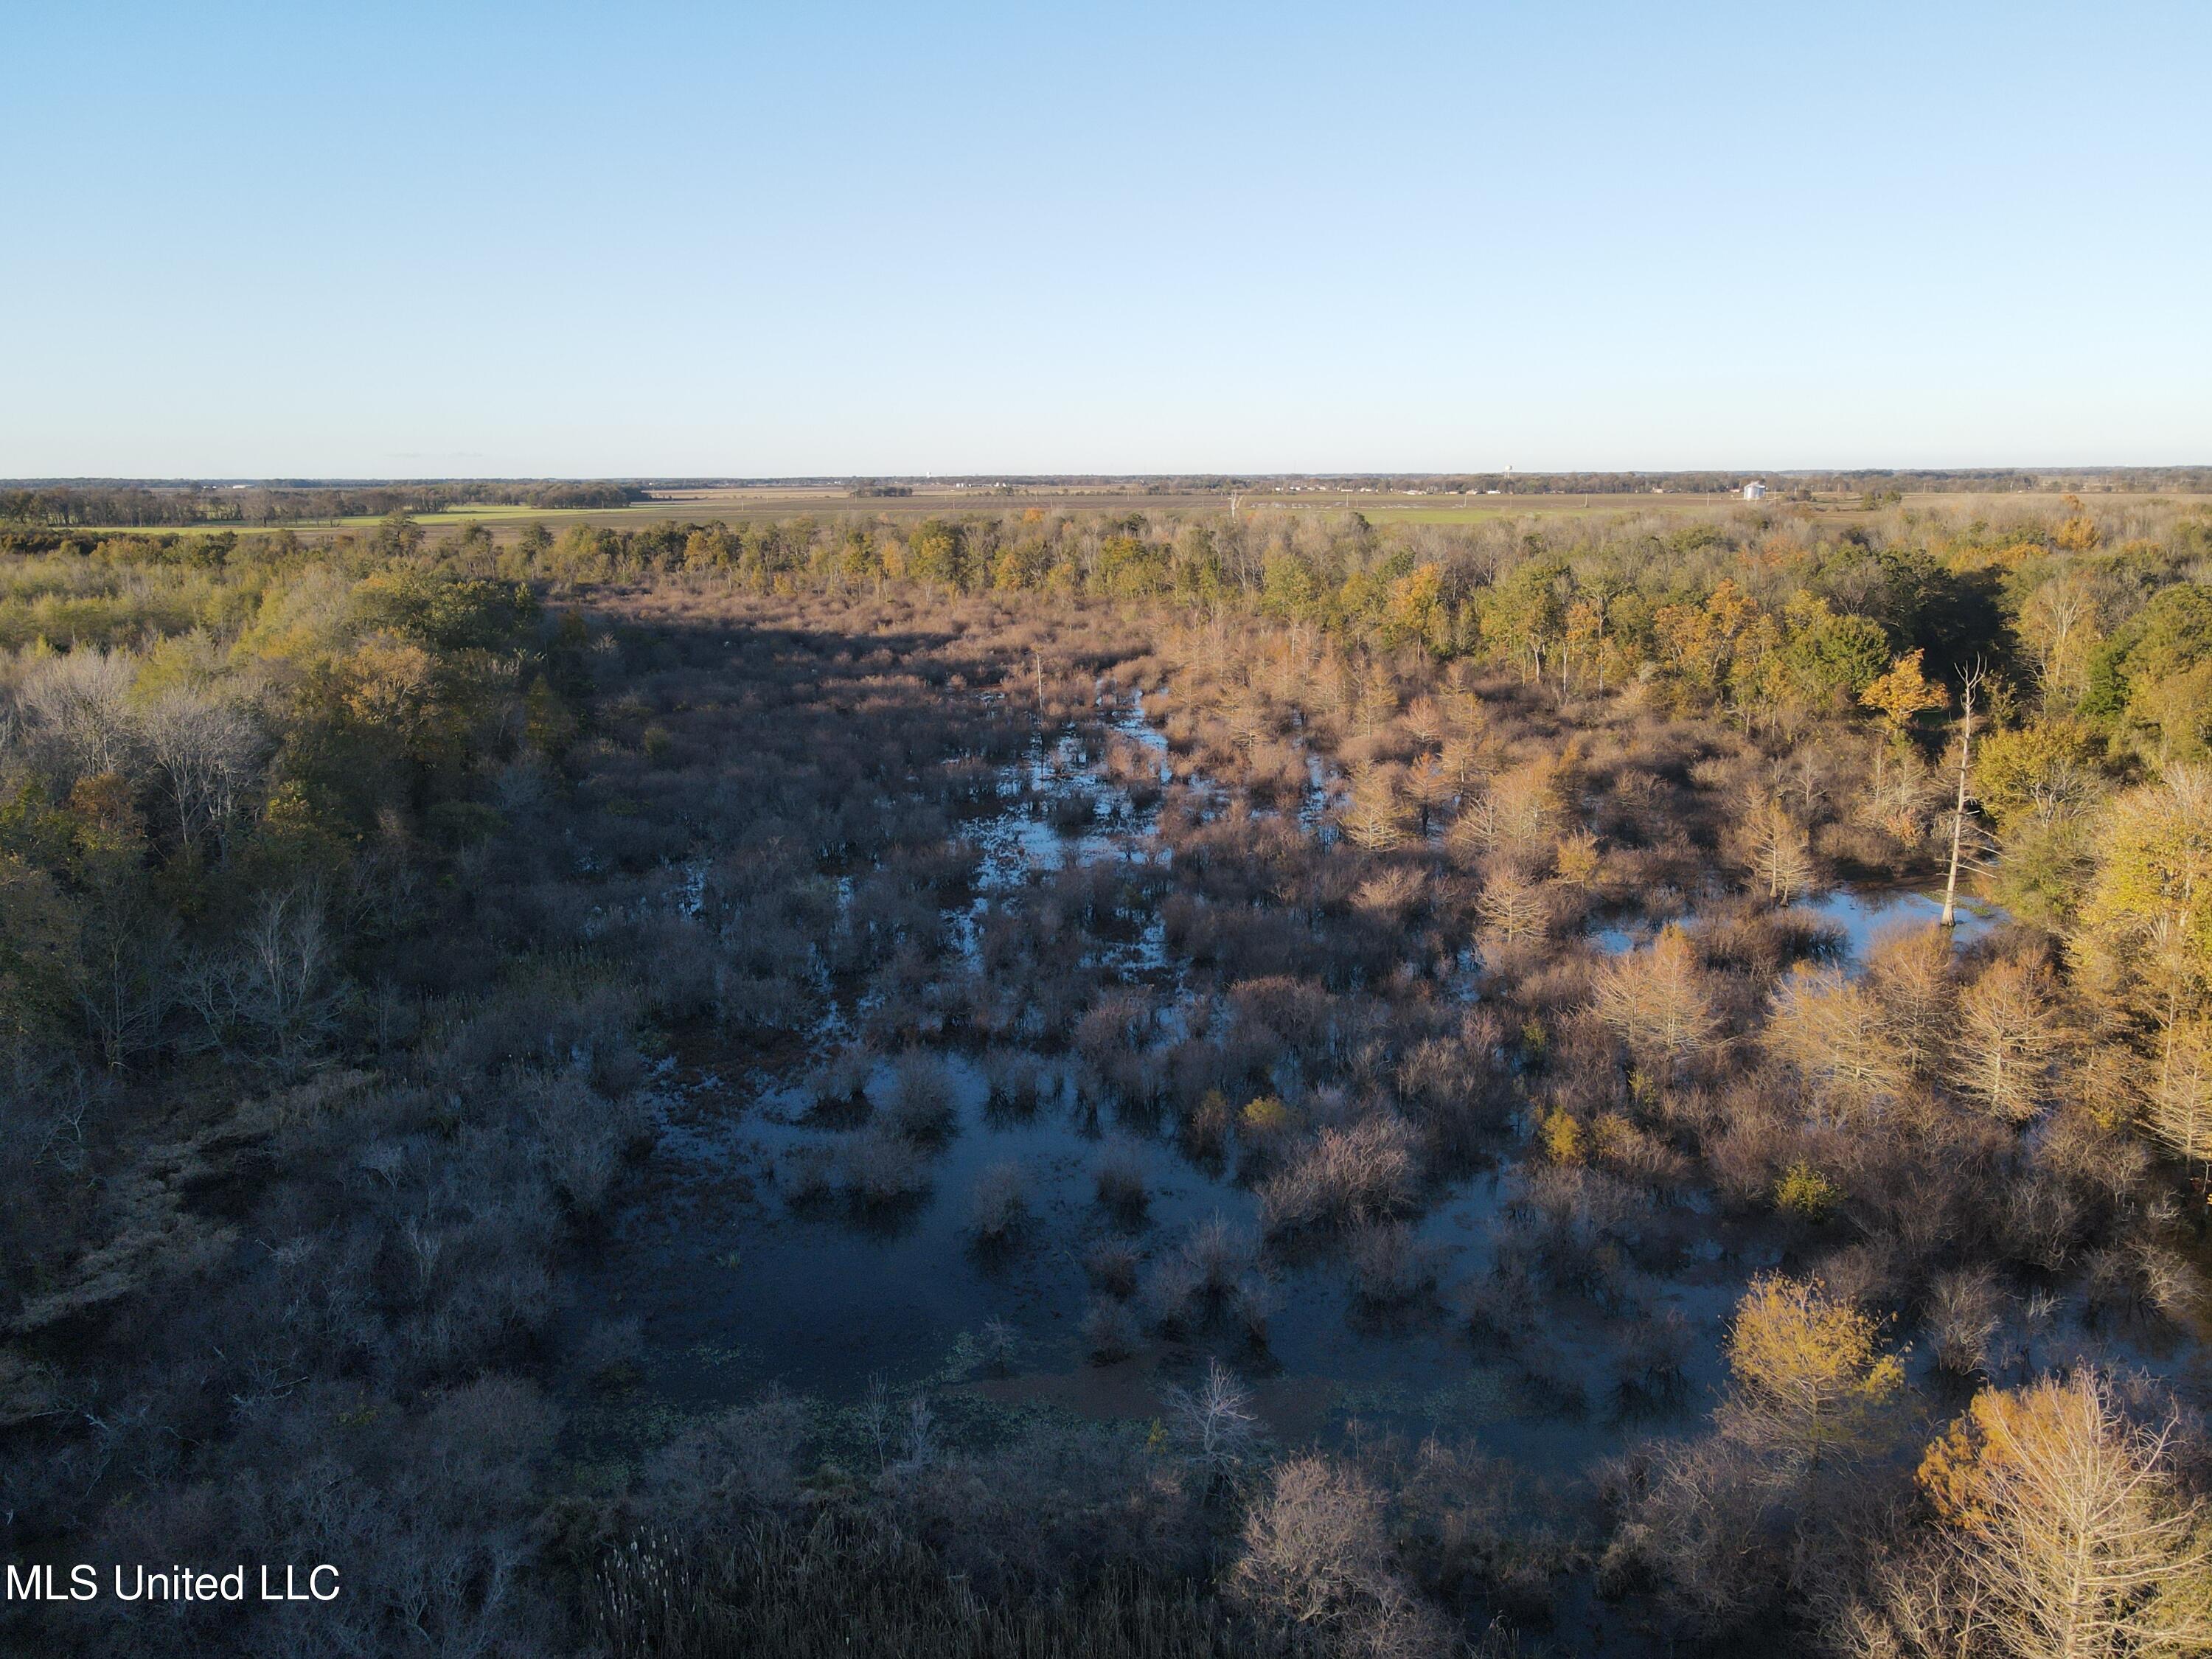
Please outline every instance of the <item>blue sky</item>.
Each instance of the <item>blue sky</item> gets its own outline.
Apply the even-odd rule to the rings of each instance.
[[[0,476],[577,475],[2212,463],[2212,6],[2203,4],[1206,6],[163,5],[17,0],[0,9]]]

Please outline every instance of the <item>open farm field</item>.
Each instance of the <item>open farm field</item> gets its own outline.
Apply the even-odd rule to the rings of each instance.
[[[1240,496],[1244,511],[1357,512],[1377,522],[1465,526],[1512,520],[1613,515],[1622,518],[1736,509],[1746,505],[1737,495],[1714,492],[1562,494],[1463,496],[1414,495],[1405,492],[1302,492],[1291,495],[1255,490]],[[1755,507],[1771,514],[1847,519],[1872,516],[1905,504],[1919,512],[1963,516],[2039,515],[2048,511],[2051,497],[2024,492],[1917,492],[1897,502],[1868,503],[1860,494],[1825,493],[1800,501],[1781,487]],[[2212,504],[2212,495],[2179,492],[2117,492],[2099,497],[2100,505],[2141,507]]]
[[[2049,514],[2053,496],[2026,492],[1917,492],[1895,501],[1868,502],[1861,495],[1829,493],[1800,500],[1778,493],[1759,504],[1713,492],[1449,496],[1396,492],[1248,490],[1231,494],[1060,489],[1009,492],[923,488],[907,496],[863,495],[839,489],[767,487],[668,490],[624,507],[550,507],[520,503],[477,502],[409,515],[416,526],[430,532],[477,526],[499,542],[512,543],[532,524],[557,532],[571,524],[618,531],[705,524],[768,526],[794,515],[898,526],[944,518],[1085,514],[1132,515],[1161,520],[1235,514],[1242,520],[1268,513],[1327,517],[1356,513],[1373,524],[1459,527],[1507,523],[1541,526],[1572,520],[1683,520],[1732,515],[1749,506],[1769,519],[1870,523],[1904,510],[1960,522],[2032,520]],[[226,521],[175,526],[72,525],[70,536],[268,536],[284,529],[306,538],[372,535],[388,515],[363,514],[270,525]],[[2094,497],[2104,512],[2151,512],[2212,506],[2212,494],[2111,491]]]

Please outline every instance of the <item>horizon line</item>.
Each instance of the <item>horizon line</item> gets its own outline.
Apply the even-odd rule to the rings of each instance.
[[[2212,460],[2199,462],[2118,462],[1958,466],[1754,466],[1596,467],[1323,470],[1306,469],[1073,472],[1022,471],[924,472],[848,471],[762,475],[621,472],[381,474],[52,474],[0,478],[0,489],[134,486],[160,488],[214,486],[283,489],[459,483],[607,483],[673,489],[801,487],[859,483],[986,485],[1184,483],[1215,488],[1291,481],[1447,480],[1474,477],[1538,480],[1585,477],[1603,479],[1896,477],[2017,478],[2058,475],[2094,476],[2152,472],[2212,472]]]

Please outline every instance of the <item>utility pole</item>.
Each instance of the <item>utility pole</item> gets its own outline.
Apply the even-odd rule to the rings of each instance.
[[[1946,891],[1940,925],[1948,930],[1955,926],[1956,891],[1962,847],[1964,815],[1968,803],[1972,741],[1975,695],[1984,677],[1984,665],[1978,659],[1973,668],[1962,675],[1962,703],[1959,773]]]

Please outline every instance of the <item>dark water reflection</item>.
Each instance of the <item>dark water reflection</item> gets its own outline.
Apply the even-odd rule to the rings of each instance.
[[[1268,1260],[1275,1307],[1258,1342],[1239,1327],[1148,1339],[1132,1358],[1093,1365],[1080,1327],[1092,1295],[1084,1259],[1099,1243],[1119,1240],[1137,1253],[1140,1276],[1214,1216],[1257,1239],[1257,1202],[1229,1168],[1194,1162],[1153,1122],[1121,1121],[1079,1099],[1066,1061],[1040,1056],[1043,1099],[1027,1116],[994,1109],[980,1066],[950,1059],[957,1121],[929,1156],[927,1188],[902,1204],[863,1210],[838,1191],[799,1193],[806,1169],[834,1158],[866,1112],[825,1124],[795,1079],[670,1064],[662,1079],[665,1127],[648,1175],[581,1273],[574,1328],[639,1321],[642,1382],[622,1410],[586,1408],[585,1418],[619,1438],[684,1416],[741,1402],[770,1382],[834,1403],[858,1401],[879,1374],[894,1387],[963,1390],[1006,1408],[1043,1407],[1110,1419],[1158,1416],[1164,1385],[1188,1377],[1211,1351],[1253,1382],[1258,1407],[1279,1436],[1296,1440],[1337,1433],[1348,1419],[1477,1436],[1491,1449],[1552,1468],[1574,1468],[1653,1420],[1705,1408],[1719,1378],[1720,1325],[1748,1273],[1774,1253],[1690,1210],[1653,1215],[1617,1287],[1650,1319],[1680,1319],[1688,1358],[1675,1384],[1656,1398],[1622,1394],[1620,1306],[1554,1295],[1507,1338],[1475,1336],[1448,1310],[1453,1289],[1490,1267],[1495,1224],[1522,1181],[1511,1169],[1469,1172],[1428,1193],[1413,1231],[1437,1266],[1436,1294],[1386,1313],[1360,1301],[1342,1251],[1324,1247]],[[981,851],[975,904],[945,917],[949,939],[971,961],[986,905],[1039,872],[1079,862],[1165,860],[1151,834],[1158,811],[1097,764],[1117,738],[1167,777],[1165,747],[1135,701],[1105,711],[1097,738],[1040,744],[999,780],[1002,810],[962,830]],[[980,1247],[970,1230],[970,1194],[986,1170],[1011,1159],[1022,1169],[1029,1217],[1006,1244]],[[1140,1221],[1112,1215],[1097,1201],[1093,1170],[1109,1139],[1126,1144],[1142,1162],[1151,1200]],[[1175,989],[1157,917],[1133,945],[1109,945],[1100,958],[1112,977]],[[984,1332],[993,1321],[1012,1336],[1000,1363],[986,1363]],[[879,1065],[866,1091],[880,1110],[891,1078]],[[836,1013],[820,1034],[826,1047],[848,1027]]]
[[[1509,1170],[1469,1174],[1433,1195],[1414,1231],[1439,1259],[1440,1297],[1386,1315],[1360,1304],[1340,1251],[1317,1248],[1275,1264],[1277,1304],[1262,1344],[1226,1328],[1145,1346],[1133,1360],[1092,1367],[1079,1325],[1091,1294],[1083,1257],[1102,1241],[1126,1242],[1148,1266],[1214,1215],[1257,1235],[1256,1200],[1232,1181],[1073,1102],[1066,1090],[1024,1119],[991,1111],[981,1069],[952,1059],[958,1125],[930,1161],[930,1188],[905,1206],[860,1211],[841,1194],[792,1200],[792,1173],[852,1132],[817,1126],[795,1087],[736,1088],[709,1077],[674,1091],[650,1192],[631,1206],[585,1279],[587,1308],[642,1318],[649,1390],[666,1404],[690,1412],[738,1402],[769,1382],[834,1401],[857,1400],[878,1372],[896,1382],[970,1383],[988,1399],[1045,1404],[1104,1418],[1157,1416],[1161,1384],[1186,1378],[1210,1351],[1260,1384],[1259,1405],[1279,1433],[1299,1438],[1328,1431],[1351,1413],[1411,1429],[1474,1432],[1492,1449],[1550,1466],[1578,1465],[1660,1411],[1705,1407],[1719,1378],[1718,1334],[1746,1274],[1771,1252],[1747,1237],[1715,1249],[1713,1219],[1686,1211],[1651,1219],[1649,1253],[1672,1264],[1664,1274],[1633,1273],[1633,1296],[1654,1316],[1679,1313],[1689,1340],[1689,1362],[1675,1395],[1628,1414],[1618,1386],[1620,1316],[1581,1297],[1553,1297],[1511,1344],[1475,1338],[1443,1305],[1451,1287],[1491,1264],[1491,1226],[1519,1178]],[[1030,1218],[1005,1247],[979,1248],[969,1228],[969,1196],[984,1170],[1009,1158],[1021,1164]],[[1152,1197],[1141,1222],[1120,1219],[1097,1202],[1092,1170],[1109,1136],[1125,1141],[1143,1158]],[[981,1332],[994,1319],[1015,1333],[1009,1366],[983,1364]],[[878,1069],[870,1095],[886,1095],[890,1073]]]
[[[1625,1258],[1609,1263],[1607,1298],[1542,1291],[1516,1330],[1480,1336],[1449,1310],[1453,1288],[1487,1274],[1502,1218],[1529,1177],[1514,1164],[1466,1172],[1428,1191],[1413,1227],[1437,1262],[1437,1295],[1387,1315],[1361,1304],[1340,1249],[1269,1257],[1276,1301],[1262,1342],[1227,1328],[1147,1340],[1133,1357],[1096,1366],[1080,1328],[1093,1296],[1084,1261],[1102,1243],[1127,1243],[1147,1269],[1214,1216],[1257,1237],[1256,1200],[1227,1169],[1192,1161],[1156,1122],[1126,1121],[1080,1100],[1068,1061],[1040,1054],[1042,1102],[1025,1115],[994,1109],[982,1067],[958,1056],[947,1060],[956,1121],[927,1157],[928,1186],[899,1206],[861,1210],[838,1190],[800,1195],[805,1170],[836,1158],[867,1114],[854,1108],[842,1127],[819,1120],[797,1078],[669,1062],[661,1079],[665,1129],[648,1173],[580,1273],[572,1334],[634,1319],[641,1340],[637,1385],[610,1401],[578,1376],[582,1431],[610,1444],[648,1443],[684,1418],[743,1402],[772,1382],[838,1407],[860,1401],[873,1379],[988,1408],[1142,1421],[1159,1414],[1162,1392],[1217,1352],[1254,1384],[1258,1408],[1284,1439],[1331,1438],[1352,1421],[1466,1438],[1540,1471],[1567,1474],[1652,1428],[1691,1427],[1717,1396],[1725,1319],[1752,1273],[1782,1262],[1787,1236],[1774,1224],[1725,1221],[1694,1192],[1640,1215]],[[1039,745],[1000,781],[1003,810],[963,830],[981,849],[975,904],[945,916],[948,939],[971,961],[985,905],[1041,870],[1109,860],[1164,860],[1151,834],[1157,809],[1093,769],[1115,735],[1167,762],[1138,704],[1112,711],[1103,741]],[[1917,892],[1835,890],[1802,907],[1840,931],[1846,960],[1857,961],[1883,929],[1934,919],[1940,905]],[[1009,1160],[1020,1166],[1028,1218],[1005,1244],[979,1246],[969,1226],[971,1194],[986,1170]],[[1124,1142],[1141,1161],[1151,1200],[1140,1221],[1115,1217],[1097,1201],[1093,1170],[1109,1141]],[[1626,1331],[1671,1325],[1685,1358],[1679,1376],[1654,1395],[1624,1375]],[[1136,941],[1101,953],[1110,976],[1176,993],[1157,917]],[[1633,923],[1591,929],[1592,942],[1610,952],[1648,944],[1652,928]],[[1961,939],[2000,924],[2002,915],[1981,905],[1961,915]],[[877,1115],[888,1102],[891,1074],[879,1065],[866,1085]],[[2047,1364],[2072,1320],[2060,1309],[2038,1358]],[[834,1013],[819,1035],[830,1047],[849,1024]],[[1064,810],[1072,790],[1091,798],[1087,815]],[[986,1357],[994,1325],[1007,1345]]]

